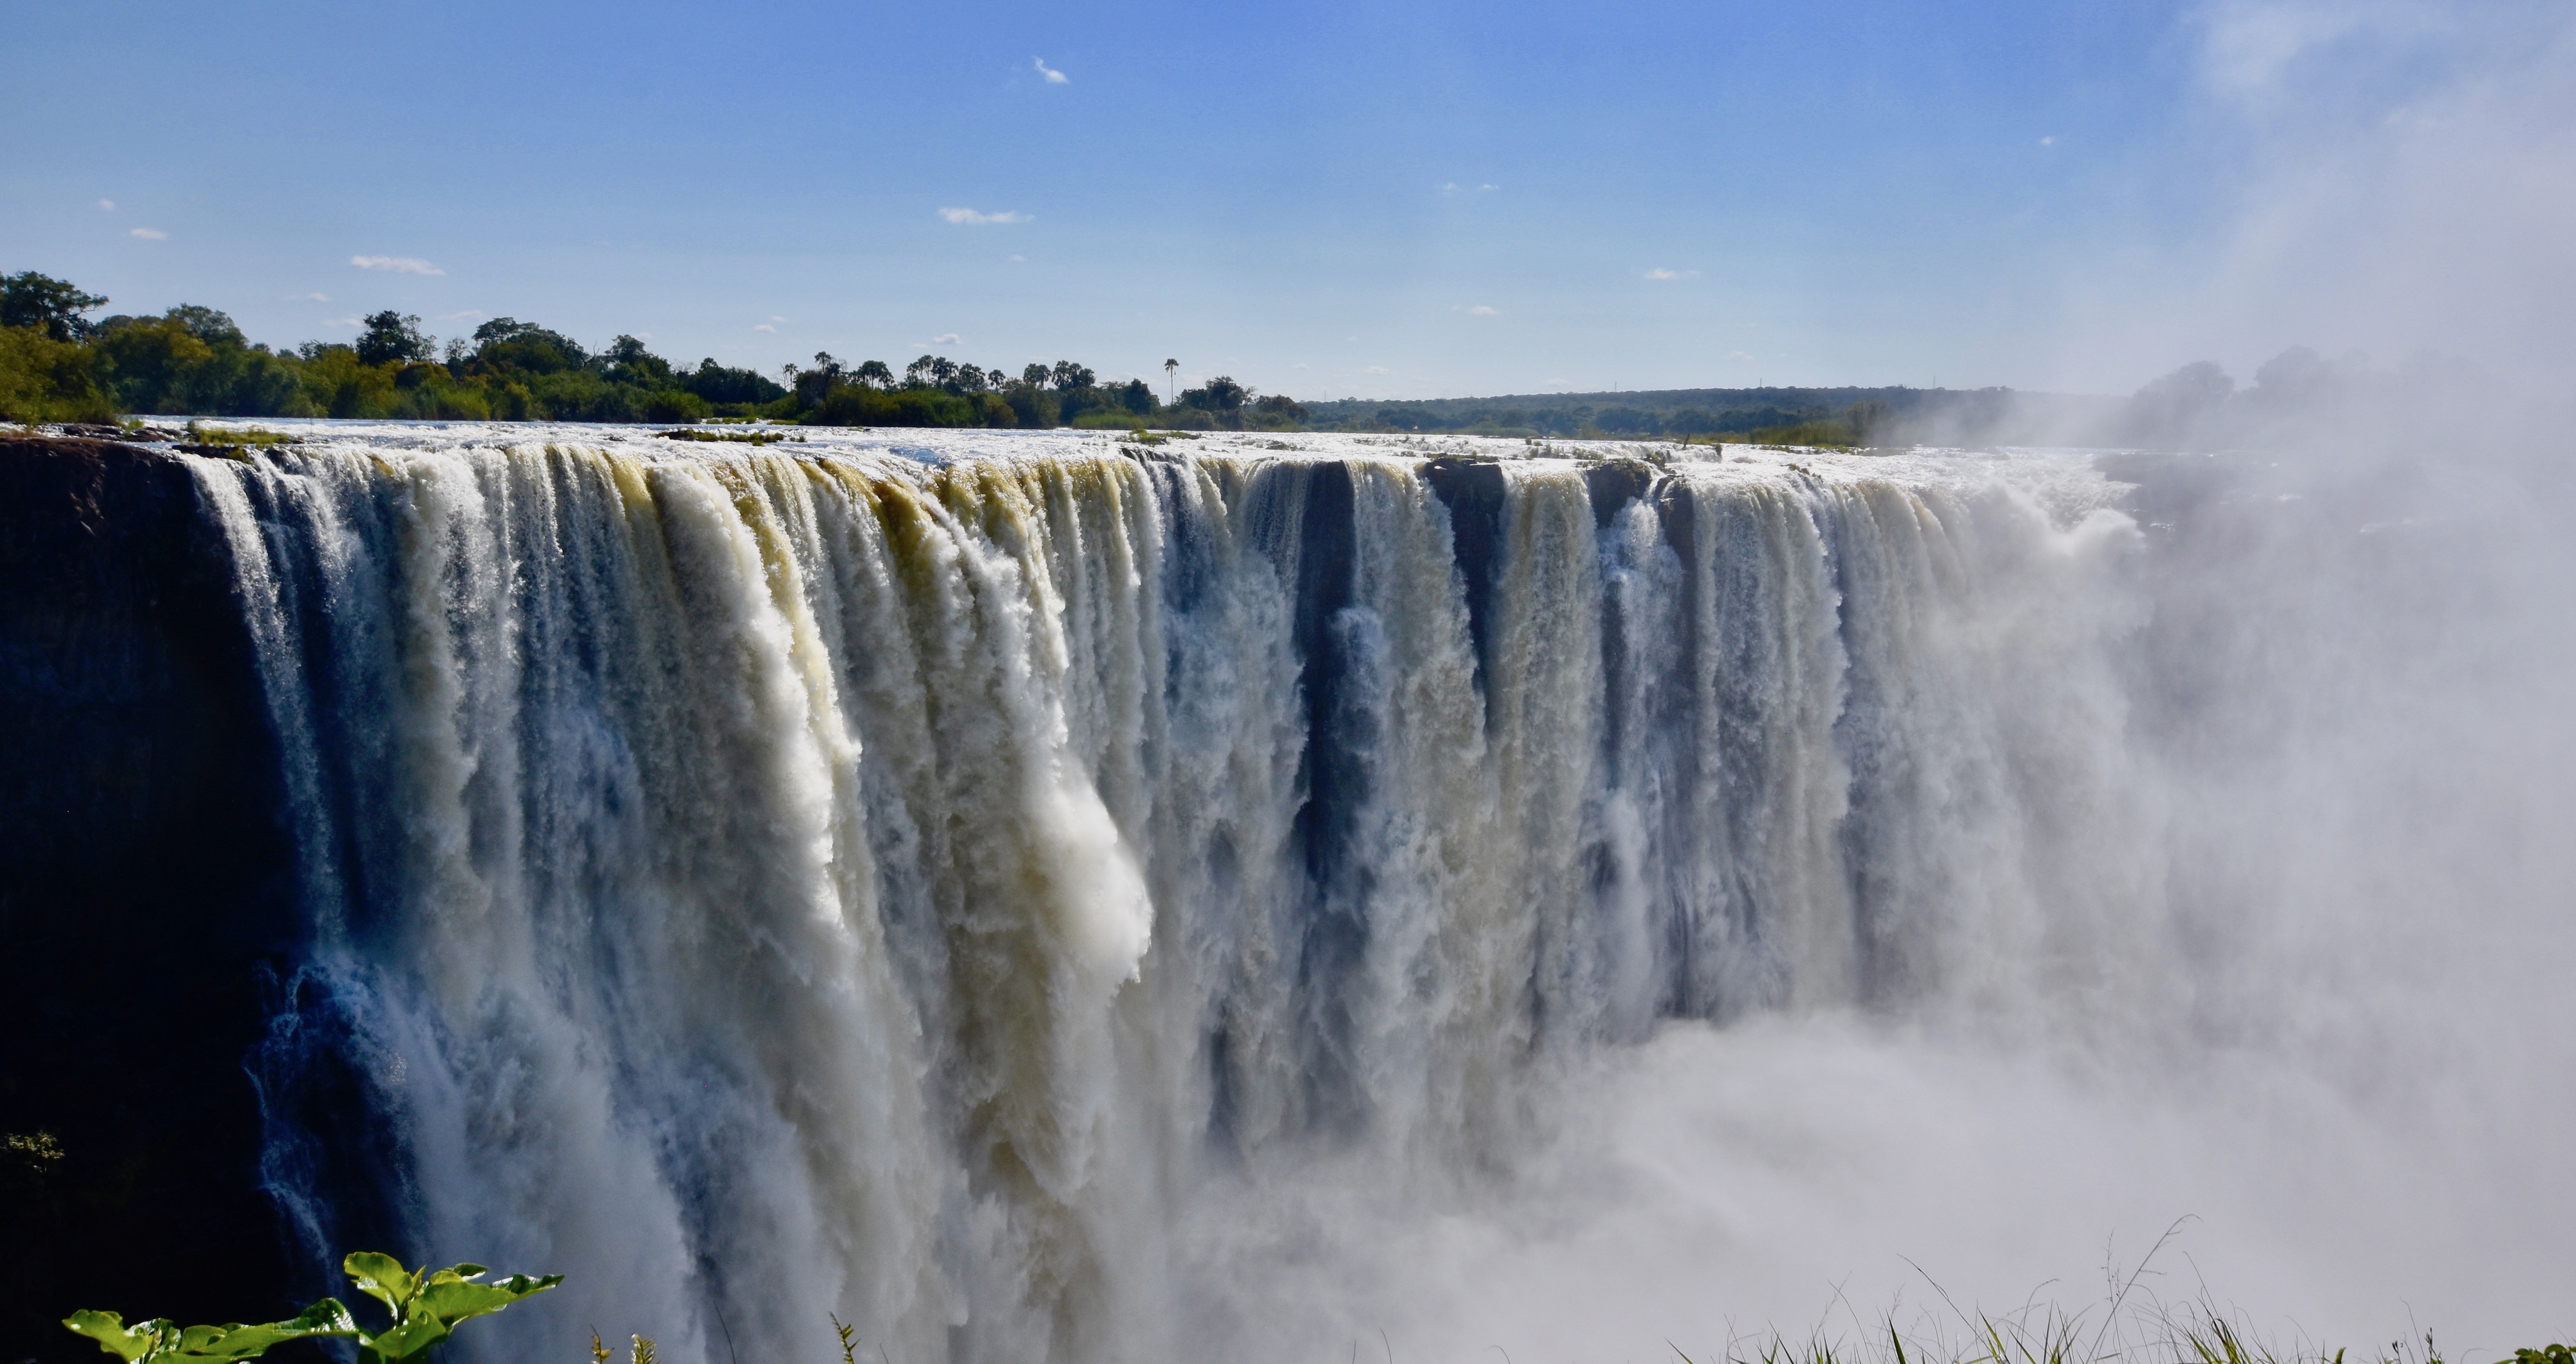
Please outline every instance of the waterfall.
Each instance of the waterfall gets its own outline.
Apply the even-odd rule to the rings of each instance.
[[[758,448],[464,429],[331,433],[243,460],[191,459],[204,506],[229,543],[281,753],[311,935],[267,1068],[346,1067],[367,1111],[274,1122],[271,1179],[320,1257],[371,1214],[411,1255],[569,1274],[558,1311],[459,1339],[480,1358],[571,1359],[588,1330],[655,1335],[675,1361],[825,1359],[832,1312],[900,1360],[1174,1359],[1252,1338],[1206,1258],[1239,1191],[1342,1178],[1418,1199],[1507,1177],[1563,1068],[1672,1023],[1835,1010],[2049,1025],[2050,999],[2157,990],[2155,808],[2127,778],[2119,652],[2141,622],[2137,530],[2081,460],[1444,446],[1326,437],[1125,445],[1089,436],[836,437]],[[378,1150],[383,1178],[370,1192],[315,1174],[326,1150]]]

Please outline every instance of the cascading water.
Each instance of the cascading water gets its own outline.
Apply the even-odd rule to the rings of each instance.
[[[1494,462],[1354,438],[1174,441],[1149,451],[1087,436],[842,437],[731,452],[565,430],[547,439],[476,429],[320,432],[304,447],[191,465],[227,536],[281,747],[312,936],[261,1073],[273,1096],[324,1053],[356,1074],[369,1114],[273,1123],[270,1176],[322,1254],[371,1215],[414,1255],[568,1273],[559,1311],[463,1342],[504,1358],[566,1358],[589,1328],[656,1335],[677,1360],[822,1358],[831,1311],[901,1360],[1178,1359],[1303,1339],[1232,1294],[1246,1254],[1307,1261],[1324,1251],[1236,1246],[1228,1209],[1303,1186],[1360,1185],[1427,1206],[1500,1180],[1547,1130],[1557,1076],[1665,1022],[1844,1009],[2035,1030],[2155,1010],[2169,982],[2155,802],[2131,772],[2120,658],[2144,618],[2137,529],[2084,460],[1758,454],[1648,462],[1616,448]],[[316,1151],[382,1149],[374,1215]]]

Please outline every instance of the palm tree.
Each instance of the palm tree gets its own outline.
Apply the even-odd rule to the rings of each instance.
[[[1163,365],[1167,372],[1167,406],[1171,400],[1172,386],[1176,377],[1178,363],[1176,359],[1167,358]]]

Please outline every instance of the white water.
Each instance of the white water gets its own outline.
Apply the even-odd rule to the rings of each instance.
[[[1817,1321],[1840,1280],[1866,1313],[1923,1286],[1899,1255],[1990,1301],[2139,1250],[2186,1212],[2246,1306],[2335,1332],[2399,1329],[2407,1293],[2520,1330],[2572,1264],[2564,1038],[2494,1044],[2524,1013],[2434,1018],[2382,990],[2463,982],[2424,920],[2521,927],[2530,976],[2565,958],[2563,858],[2440,880],[2488,844],[2374,860],[2345,780],[2449,769],[2370,760],[2371,714],[2269,766],[2198,759],[2141,710],[2160,598],[2143,534],[2084,460],[1786,454],[1673,464],[1647,497],[1596,508],[1574,459],[1507,463],[1480,649],[1451,515],[1409,448],[1358,438],[1175,441],[1140,459],[1087,435],[832,436],[753,452],[568,429],[338,427],[297,451],[194,466],[231,542],[280,737],[316,927],[312,970],[395,1151],[407,1255],[569,1274],[559,1293],[463,1340],[492,1359],[572,1358],[586,1332],[654,1334],[675,1361],[827,1359],[831,1311],[897,1361],[1343,1357],[1358,1339],[1411,1361],[1514,1350],[1639,1357],[1663,1340]],[[319,1243],[348,1192],[301,1181],[284,1134],[274,1173]],[[1326,457],[1350,470],[1346,538],[1305,524],[1331,511]],[[2432,1101],[2540,1128],[2501,1140]],[[2287,771],[2314,810],[2267,817]],[[2228,682],[2269,696],[2308,672]],[[2428,875],[2394,893],[2376,864]],[[2419,1169],[2474,1149],[2478,1169]]]

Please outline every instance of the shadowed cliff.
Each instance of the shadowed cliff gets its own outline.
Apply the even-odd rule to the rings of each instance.
[[[282,963],[293,935],[290,845],[277,817],[274,750],[220,543],[203,526],[192,481],[178,460],[101,440],[0,439],[0,829],[0,1037],[0,1132],[19,1137],[0,1174],[0,1359],[89,1360],[97,1350],[56,1323],[76,1307],[219,1322],[288,1307],[289,1257],[270,1198],[260,1191],[258,1101],[245,1063],[263,1031],[263,972]]]

